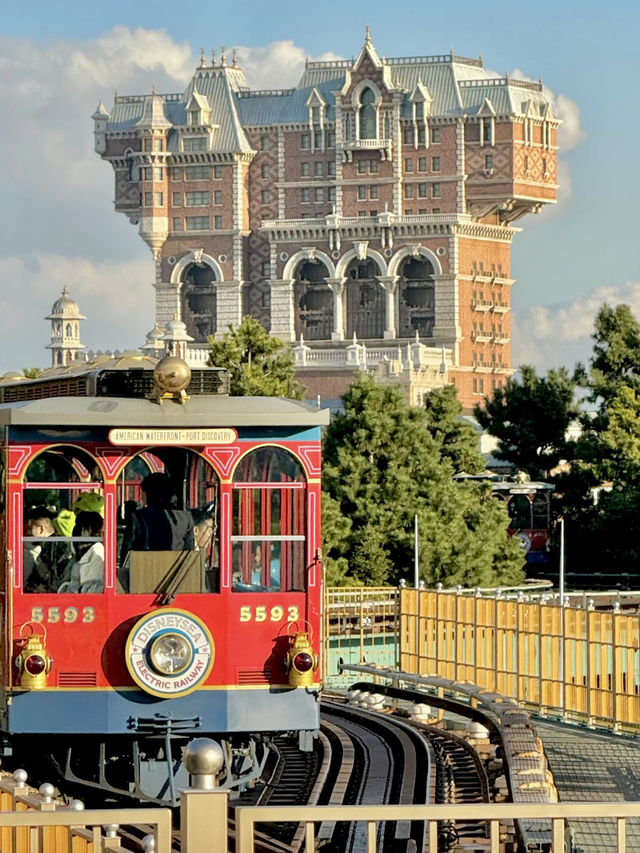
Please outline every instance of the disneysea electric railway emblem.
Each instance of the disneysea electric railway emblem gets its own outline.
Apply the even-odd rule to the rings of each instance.
[[[129,635],[126,646],[126,665],[135,683],[147,693],[161,697],[176,697],[190,693],[203,683],[210,673],[214,660],[214,646],[213,639],[206,625],[189,612],[174,608],[161,609],[146,614],[134,626]]]

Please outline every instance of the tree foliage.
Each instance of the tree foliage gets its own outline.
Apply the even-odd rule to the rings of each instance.
[[[426,395],[424,403],[426,414],[426,424],[442,458],[451,461],[455,474],[465,472],[471,474],[477,474],[485,468],[484,458],[479,450],[478,438],[471,424],[461,420],[462,406],[458,400],[455,386],[449,385],[442,388],[434,389]]]
[[[575,399],[576,383],[565,368],[550,370],[546,377],[539,377],[533,367],[525,365],[520,368],[521,377],[511,377],[504,386],[496,388],[491,398],[486,398],[484,406],[475,406],[474,414],[481,425],[499,441],[495,456],[526,472],[533,480],[548,479],[550,471],[562,460],[572,457],[572,448],[565,438],[569,424],[577,417],[578,409]]]
[[[230,388],[232,396],[278,396],[300,399],[304,397],[304,388],[295,381],[295,366],[292,352],[282,341],[268,333],[259,321],[246,314],[238,327],[230,326],[229,332],[225,333],[221,340],[209,339],[210,351],[209,364],[227,369],[230,374]]]
[[[593,352],[587,369],[579,364],[576,374],[585,389],[588,408],[581,416],[582,434],[576,445],[576,461],[571,470],[560,482],[562,508],[567,519],[567,564],[572,572],[612,574],[619,579],[624,574],[636,576],[640,567],[640,548],[635,530],[640,509],[640,348],[640,325],[627,305],[611,306],[604,304],[595,319]]]
[[[335,416],[327,430],[324,445],[324,485],[333,511],[324,518],[325,556],[329,572],[348,566],[349,576],[362,583],[379,584],[413,576],[414,516],[418,515],[420,576],[427,584],[496,586],[521,580],[523,557],[519,543],[506,537],[507,515],[504,505],[490,497],[490,487],[476,482],[456,482],[452,475],[473,460],[464,430],[459,434],[450,422],[455,408],[449,393],[432,397],[426,408],[409,407],[398,387],[377,385],[371,377],[360,376],[343,397],[345,413]],[[453,435],[457,441],[457,451],[447,447],[446,435]]]

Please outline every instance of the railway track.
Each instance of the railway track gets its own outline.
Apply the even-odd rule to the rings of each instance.
[[[489,781],[481,760],[473,748],[464,739],[437,727],[346,704],[343,697],[333,697],[322,702],[322,730],[318,750],[322,754],[317,763],[319,769],[306,804],[329,805],[436,803],[474,803],[490,801]],[[279,764],[259,801],[263,804],[302,804],[300,757],[296,752],[283,750]],[[396,853],[419,853],[426,850],[424,823],[404,821],[380,824],[377,836],[378,850]],[[332,821],[320,823],[316,831],[316,846],[321,851],[358,851],[366,848],[366,827],[362,824],[351,824]],[[486,831],[484,824],[475,820],[441,827],[438,853],[447,853],[457,845],[472,847],[485,843]],[[304,828],[286,824],[272,839],[273,848],[266,834],[261,840],[265,850],[286,849],[296,851],[303,849]]]
[[[490,801],[490,783],[482,761],[472,746],[453,732],[399,715],[349,704],[343,696],[330,696],[322,701],[322,727],[313,753],[302,753],[284,737],[274,740],[273,758],[263,779],[233,798],[229,810],[229,850],[233,850],[235,834],[234,814],[236,806],[357,805],[443,803],[479,803]],[[353,853],[367,849],[367,825],[363,823],[325,821],[316,825],[315,837],[316,849],[322,853]],[[427,853],[426,824],[420,821],[395,821],[378,824],[377,845],[380,853]],[[296,853],[305,849],[305,827],[292,822],[258,827],[255,850],[261,853]],[[482,822],[466,821],[439,827],[438,853],[451,853],[460,849],[478,850],[486,844],[486,829]],[[119,831],[122,850],[139,853],[148,830],[144,827],[122,827]],[[179,829],[175,830],[172,848],[176,853],[182,852]]]

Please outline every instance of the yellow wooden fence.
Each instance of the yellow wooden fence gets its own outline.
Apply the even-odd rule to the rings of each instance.
[[[523,701],[531,708],[555,713],[589,723],[630,730],[640,729],[640,616],[636,613],[597,611],[589,607],[562,606],[558,603],[478,596],[462,592],[402,589],[400,595],[400,669],[417,674],[436,674],[459,681],[468,681]]]

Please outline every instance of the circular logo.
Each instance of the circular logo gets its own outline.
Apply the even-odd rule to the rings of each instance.
[[[148,694],[161,697],[175,697],[185,695],[193,691],[207,679],[213,665],[215,653],[213,638],[206,625],[189,612],[174,608],[164,608],[146,614],[135,624],[127,639],[125,655],[127,668],[135,683]]]

